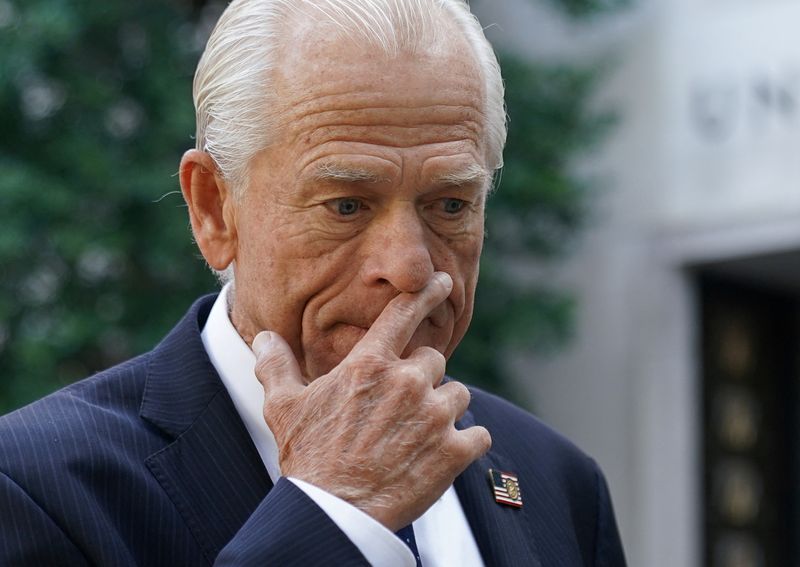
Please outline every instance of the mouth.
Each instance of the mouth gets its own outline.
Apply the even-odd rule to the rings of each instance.
[[[378,305],[370,304],[362,311],[353,310],[348,313],[339,313],[339,317],[329,319],[327,323],[318,327],[322,335],[327,337],[326,341],[328,345],[329,353],[337,364],[347,356],[358,343],[362,340],[374,323],[385,309],[385,304],[378,310],[374,308]],[[450,301],[444,301],[433,309],[417,326],[407,348],[412,348],[423,345],[431,346],[444,353],[451,339],[454,322],[454,307]],[[308,348],[314,348],[310,344]]]
[[[371,327],[372,323],[365,325],[360,323],[342,322],[338,322],[333,327],[337,332],[342,333],[357,339],[356,341],[361,340]],[[422,327],[427,323],[432,327],[439,329],[444,328],[447,324],[448,319],[446,312],[439,314],[432,314],[421,321],[416,330]]]
[[[335,352],[341,356],[345,356],[362,340],[369,330],[370,326],[366,326],[359,324],[344,322],[339,322],[332,327],[334,340],[333,344]],[[426,343],[435,337],[439,335],[438,331],[446,327],[448,322],[447,314],[444,315],[430,316],[421,321],[414,332],[414,338],[411,339],[410,344],[415,343],[415,337],[417,341],[422,340]],[[444,348],[445,345],[430,344],[429,346]],[[434,343],[439,342],[434,340]]]
[[[429,346],[444,353],[452,336],[452,319],[450,312],[446,306],[442,305],[432,311],[429,316],[422,320],[415,330],[408,344],[398,355],[402,357],[408,356],[414,349],[420,346]],[[333,356],[325,366],[325,372],[346,358],[364,337],[373,323],[367,323],[362,320],[354,320],[349,318],[343,321],[341,320],[328,327],[327,334],[328,353]]]
[[[423,326],[426,322],[436,328],[443,328],[448,325],[450,318],[450,310],[445,302],[439,305],[425,318],[419,323],[418,328]],[[372,326],[380,314],[373,317],[354,317],[334,323],[333,327],[351,327],[360,329],[365,333]]]

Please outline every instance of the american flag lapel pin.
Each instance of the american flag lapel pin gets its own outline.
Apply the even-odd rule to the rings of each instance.
[[[512,473],[489,469],[489,475],[495,500],[497,503],[519,508],[523,505],[518,478]]]

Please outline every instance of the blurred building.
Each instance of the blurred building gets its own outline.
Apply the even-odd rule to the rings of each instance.
[[[581,166],[604,181],[594,197],[592,224],[574,255],[551,278],[574,292],[579,302],[574,341],[563,351],[546,358],[533,355],[518,361],[519,384],[538,414],[597,458],[608,476],[630,565],[654,567],[780,567],[800,565],[800,436],[798,386],[800,375],[800,36],[800,4],[789,0],[645,0],[624,14],[587,24],[570,23],[547,6],[535,6],[528,0],[472,1],[484,24],[497,23],[489,31],[492,41],[539,59],[581,61],[617,60],[597,103],[617,108],[622,120],[601,153]]]

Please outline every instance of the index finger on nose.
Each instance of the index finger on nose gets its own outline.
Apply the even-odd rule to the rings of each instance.
[[[452,278],[446,272],[436,272],[426,286],[420,291],[413,293],[402,293],[390,301],[372,325],[358,344],[356,348],[382,348],[390,350],[399,356],[403,352],[420,323],[429,315],[434,308],[440,304],[449,296],[453,286]]]

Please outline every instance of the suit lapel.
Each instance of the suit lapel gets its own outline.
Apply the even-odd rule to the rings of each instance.
[[[244,523],[272,486],[262,462],[229,396],[205,352],[200,335],[214,298],[206,297],[197,302],[186,316],[153,352],[140,413],[143,418],[162,430],[172,439],[171,443],[147,459],[147,466],[181,514],[210,564]]]
[[[499,504],[495,501],[488,474],[490,468],[511,472],[515,471],[513,460],[491,449],[485,456],[472,463],[454,482],[455,489],[482,556],[486,564],[499,567],[524,565],[532,567],[541,567],[540,555],[536,543],[535,535],[532,531],[527,517],[535,503],[530,501],[525,501],[525,490],[524,479],[521,479],[521,489],[524,506],[520,509]],[[456,425],[458,429],[464,429],[475,424],[472,414],[468,411]]]

